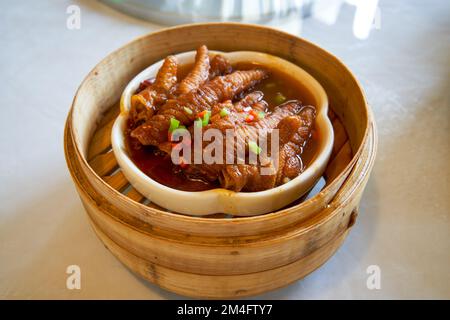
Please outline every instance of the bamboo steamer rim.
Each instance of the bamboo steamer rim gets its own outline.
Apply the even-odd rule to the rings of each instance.
[[[138,202],[132,200],[110,186],[94,171],[88,163],[87,159],[80,150],[76,138],[76,133],[72,131],[74,125],[73,122],[72,112],[77,101],[78,95],[88,81],[96,72],[97,67],[107,61],[109,57],[118,54],[128,46],[145,40],[148,36],[169,32],[173,32],[182,29],[194,29],[200,27],[224,27],[228,26],[233,27],[247,27],[264,31],[268,31],[285,37],[294,38],[332,57],[334,61],[346,70],[361,94],[364,100],[365,111],[367,115],[367,119],[362,140],[353,156],[351,161],[347,165],[331,183],[326,186],[317,194],[311,198],[300,203],[277,211],[261,215],[246,217],[234,217],[230,219],[220,219],[220,222],[226,224],[262,222],[266,220],[275,219],[289,213],[292,210],[300,211],[305,207],[320,202],[320,195],[326,193],[331,189],[335,188],[339,180],[354,167],[360,156],[368,138],[370,123],[374,123],[368,103],[364,92],[360,84],[353,73],[341,60],[331,53],[309,41],[280,30],[269,27],[252,24],[246,24],[234,22],[221,22],[219,23],[200,23],[181,25],[176,26],[149,33],[138,37],[117,49],[101,60],[88,74],[83,80],[77,90],[70,109],[67,121],[70,122],[71,138],[75,152],[79,154],[84,166],[89,169],[96,181],[103,185],[123,202],[132,202],[136,205],[140,206],[147,214],[163,216],[183,222],[211,225],[217,224],[217,219],[205,217],[192,216],[169,212],[147,206]],[[71,159],[66,159],[68,163]]]

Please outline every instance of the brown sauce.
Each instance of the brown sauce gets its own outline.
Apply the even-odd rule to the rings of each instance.
[[[136,140],[126,133],[127,145],[132,161],[136,164],[138,168],[155,181],[172,188],[184,191],[202,191],[221,187],[218,182],[213,183],[197,179],[191,179],[185,176],[181,169],[172,163],[170,156],[161,152],[157,148],[150,146],[143,146]],[[287,74],[282,73],[276,70],[269,69],[271,73],[270,77],[253,88],[252,91],[257,90],[264,92],[264,98],[268,103],[268,113],[276,106],[280,104],[280,93],[286,100],[300,100],[305,105],[309,104],[314,105],[312,96],[300,83]],[[318,142],[320,138],[320,133],[314,128],[312,132],[311,138],[304,147],[301,156],[302,161],[305,168],[314,160],[317,154]],[[192,67],[192,64],[179,66],[177,74],[179,80],[184,78]],[[239,63],[233,66],[235,70],[247,70],[258,66],[253,63]]]
[[[131,137],[127,133],[127,148],[130,154],[130,157],[140,170],[155,181],[172,188],[185,191],[202,191],[220,187],[217,183],[213,183],[200,180],[196,180],[187,178],[178,166],[174,165],[171,160],[170,155],[164,154],[151,146],[143,146],[136,140]]]

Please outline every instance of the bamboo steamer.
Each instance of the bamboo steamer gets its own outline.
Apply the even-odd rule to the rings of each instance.
[[[182,26],[163,30],[137,39],[109,55],[91,71],[78,89],[67,119],[64,140],[67,163],[78,192],[95,232],[108,249],[132,271],[163,288],[187,296],[213,298],[230,298],[258,294],[284,286],[303,277],[323,264],[340,246],[357,216],[359,202],[375,159],[377,140],[375,124],[361,88],[354,76],[338,59],[322,49],[298,37],[265,27],[232,23],[207,23]],[[151,203],[130,186],[118,167],[111,149],[110,135],[112,124],[119,112],[118,101],[125,86],[139,71],[170,54],[192,50],[204,43],[212,50],[230,51],[247,50],[266,52],[294,62],[312,74],[326,90],[330,101],[330,115],[335,133],[333,153],[324,176],[327,185],[318,193],[304,202],[300,200],[284,209],[260,216],[236,218],[219,214],[203,217],[196,217],[172,213]]]

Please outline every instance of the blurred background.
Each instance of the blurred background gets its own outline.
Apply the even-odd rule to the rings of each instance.
[[[293,32],[299,32],[302,20],[309,17],[313,17],[326,24],[330,25],[336,22],[342,6],[347,4],[353,6],[355,10],[353,26],[354,35],[359,38],[364,39],[368,37],[371,29],[375,24],[379,27],[380,19],[380,10],[378,6],[378,0],[219,0],[213,1],[205,0],[102,0],[101,1],[123,13],[155,23],[168,26],[189,23],[227,21],[247,23],[256,23],[270,25],[276,27],[289,22],[298,23],[297,27],[289,30]]]
[[[113,0],[103,0],[101,1],[123,12],[146,20],[165,25],[171,25],[189,23],[215,21],[229,21],[253,23],[266,23],[282,19],[286,19],[300,13],[307,15],[312,3],[312,0],[284,0],[280,1],[268,0],[218,0],[214,1],[206,0],[182,0],[178,1],[164,0],[160,1],[156,0],[125,0],[121,1]]]
[[[358,220],[342,247],[326,264],[303,280],[282,289],[257,297],[281,299],[450,298],[450,109],[450,0],[279,0],[187,0],[183,1],[121,0],[18,0],[0,2],[0,144],[0,298],[135,298],[181,298],[135,277],[106,250],[91,229],[65,164],[63,145],[64,123],[77,87],[92,68],[107,55],[136,37],[176,24],[203,21],[237,21],[260,23],[292,33],[315,43],[339,57],[354,73],[364,88],[378,125],[379,141],[377,159],[362,200]],[[66,267],[73,264],[79,265],[82,273],[81,290],[66,290]],[[367,267],[378,265],[381,271],[381,290],[369,290],[366,285]]]

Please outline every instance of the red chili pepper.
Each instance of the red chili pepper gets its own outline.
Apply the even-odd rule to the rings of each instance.
[[[255,118],[253,119],[258,119],[259,117],[258,113],[253,109],[250,111],[250,115],[251,115]]]
[[[201,112],[197,114],[197,118],[199,118],[203,119],[203,118],[205,115],[207,111],[208,110],[203,110],[205,111],[201,111]]]

